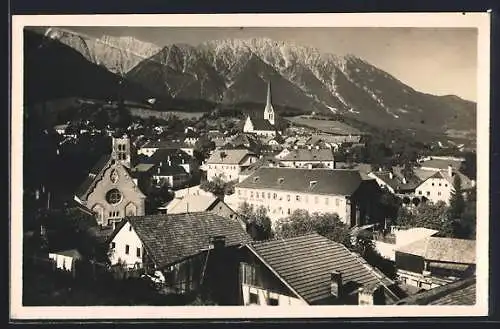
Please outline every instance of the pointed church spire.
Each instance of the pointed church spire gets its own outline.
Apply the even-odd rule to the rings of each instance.
[[[264,119],[268,121],[274,126],[275,122],[275,118],[274,111],[272,104],[271,95],[271,83],[269,79],[268,83],[267,94],[266,106],[264,112]]]
[[[267,91],[267,95],[266,108],[271,106],[272,108],[271,93],[271,83],[269,79],[268,84]]]

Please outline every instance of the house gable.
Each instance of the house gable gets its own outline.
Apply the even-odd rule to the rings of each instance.
[[[102,168],[95,176],[89,175],[92,180],[81,200],[86,207],[97,213],[97,220],[100,225],[110,225],[110,221],[116,221],[128,215],[143,215],[145,211],[145,196],[134,181],[127,168],[112,158],[110,158]]]
[[[118,227],[110,238],[110,248],[111,252],[110,259],[112,265],[120,263],[125,263],[129,268],[137,265],[142,266],[144,249],[143,244],[141,240],[128,220],[124,220],[119,227]]]

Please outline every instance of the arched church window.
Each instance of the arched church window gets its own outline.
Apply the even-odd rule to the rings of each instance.
[[[113,169],[110,174],[110,179],[112,183],[117,183],[119,178],[118,173],[116,169]]]

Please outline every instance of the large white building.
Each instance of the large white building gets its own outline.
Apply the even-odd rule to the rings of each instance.
[[[418,173],[421,174],[426,171],[432,174],[422,180],[424,181],[416,188],[415,193],[417,197],[425,197],[426,199],[435,203],[442,201],[449,205],[450,203],[450,198],[454,190],[453,184],[455,176],[459,176],[460,178],[462,191],[466,192],[474,188],[475,188],[475,182],[459,172],[453,170],[452,166],[449,166],[447,170],[432,171],[430,170],[422,170]]]
[[[214,151],[210,157],[206,162],[204,166],[207,173],[207,180],[213,180],[216,176],[227,182],[237,180],[240,172],[258,160],[258,158],[256,154],[245,149],[231,149],[227,150],[220,150]]]
[[[362,180],[358,171],[342,169],[310,169],[261,167],[246,179],[235,185],[235,193],[230,206],[236,209],[245,202],[255,207],[262,206],[268,210],[268,215],[274,224],[277,220],[288,216],[296,210],[302,209],[311,213],[315,212],[322,213],[337,213],[342,221],[349,226],[361,225],[368,221],[373,213],[375,206],[376,195],[380,190],[374,180]]]

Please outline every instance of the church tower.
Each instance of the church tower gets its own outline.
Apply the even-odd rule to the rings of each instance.
[[[272,105],[271,96],[271,84],[269,80],[268,84],[267,93],[267,97],[266,106],[264,112],[264,119],[268,121],[274,126],[275,124],[275,115],[274,110]]]
[[[128,168],[131,168],[131,145],[129,136],[124,135],[123,137],[119,138],[112,136],[112,154],[116,160]]]

